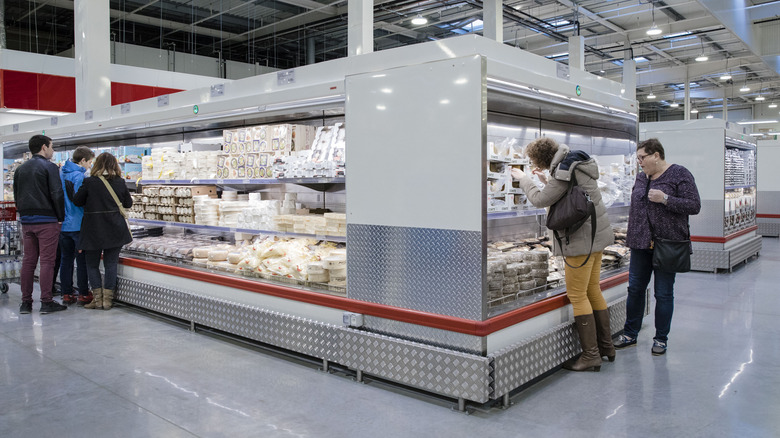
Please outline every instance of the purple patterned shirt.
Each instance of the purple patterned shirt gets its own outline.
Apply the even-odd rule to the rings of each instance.
[[[636,179],[632,192],[626,243],[629,248],[638,249],[650,249],[651,233],[648,223],[648,216],[656,235],[670,240],[683,240],[689,237],[688,216],[698,214],[701,207],[700,197],[692,174],[684,167],[673,163],[661,176],[651,182],[644,173],[640,172]],[[667,204],[650,202],[646,195],[648,182],[651,189],[657,189],[668,195]]]

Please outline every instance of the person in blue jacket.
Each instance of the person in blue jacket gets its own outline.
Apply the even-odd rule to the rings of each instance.
[[[74,151],[71,159],[65,162],[60,171],[61,178],[65,195],[65,219],[62,224],[60,239],[61,258],[60,279],[62,294],[62,302],[69,305],[78,302],[79,306],[91,303],[93,296],[89,289],[85,254],[78,250],[83,214],[83,208],[74,205],[72,199],[81,186],[87,170],[91,169],[95,154],[91,149],[85,146],[79,146]],[[77,279],[79,295],[75,294],[73,288],[73,275],[74,257],[77,265]]]

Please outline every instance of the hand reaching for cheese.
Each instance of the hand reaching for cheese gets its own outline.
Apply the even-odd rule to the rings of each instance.
[[[528,178],[524,171],[519,168],[515,167],[511,170],[512,177],[516,180],[522,180]]]

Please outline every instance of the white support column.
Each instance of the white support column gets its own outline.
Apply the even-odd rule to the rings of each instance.
[[[624,59],[623,66],[623,81],[622,81],[624,88],[623,97],[632,100],[636,100],[636,88],[637,84],[636,63],[633,59]]]
[[[685,95],[684,98],[684,120],[690,120],[690,112],[691,108],[690,101],[690,76],[689,69],[686,65],[686,74],[684,88]]]
[[[722,114],[722,118],[724,121],[728,121],[728,106],[727,91],[727,87],[723,87],[723,101]]]
[[[487,38],[489,38],[499,42],[503,42],[503,0],[484,0],[483,5],[483,35]]]
[[[580,35],[576,36],[570,36],[568,44],[569,48],[569,68],[574,69],[585,70],[585,66],[584,37]]]
[[[108,1],[74,0],[74,18],[75,52],[76,70],[75,74],[76,90],[76,110],[79,112],[111,106],[110,55],[110,10]]]
[[[373,0],[348,0],[348,56],[354,56],[373,52]]]

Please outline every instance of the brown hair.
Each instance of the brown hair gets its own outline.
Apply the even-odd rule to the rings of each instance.
[[[558,144],[554,139],[543,137],[533,141],[526,146],[525,152],[531,161],[533,165],[542,169],[550,169],[553,159],[559,148]]]
[[[95,157],[94,153],[89,147],[83,146],[78,146],[74,151],[72,157],[72,161],[77,164],[81,162],[81,161],[85,159],[89,161]]]
[[[116,158],[111,154],[105,151],[98,156],[90,172],[91,176],[98,176],[102,175],[108,179],[111,179],[115,177],[122,177],[122,171]]]
[[[658,151],[660,159],[665,160],[665,154],[663,146],[657,138],[652,138],[647,140],[640,142],[637,147],[637,151],[643,148],[648,155],[652,155]]]

